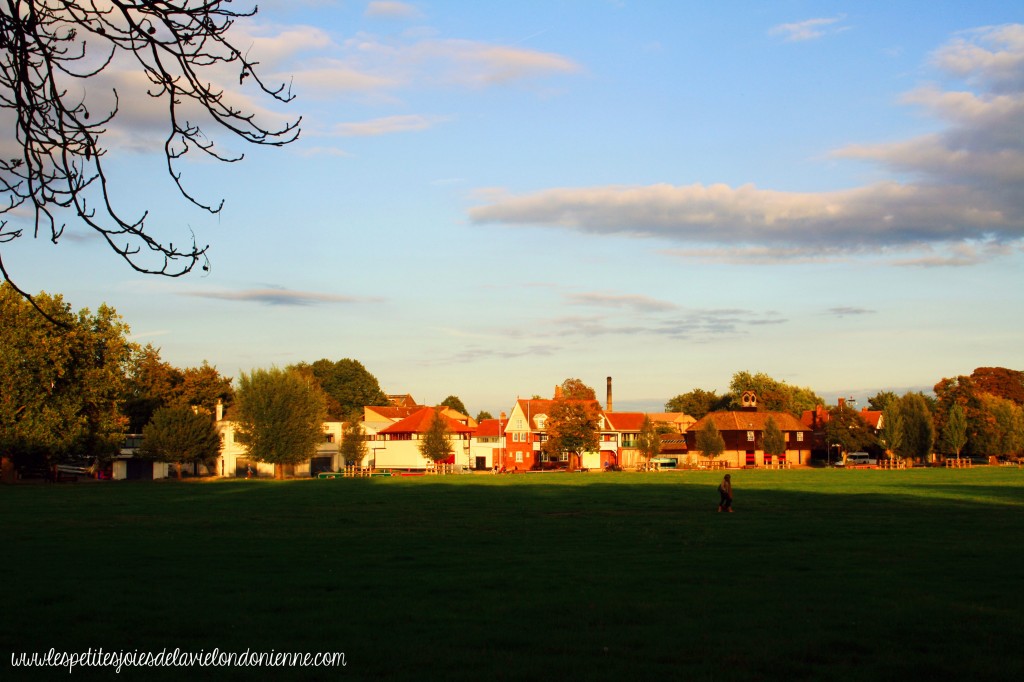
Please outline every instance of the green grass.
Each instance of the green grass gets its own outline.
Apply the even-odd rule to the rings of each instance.
[[[1024,470],[982,467],[970,470],[853,471],[823,470],[735,472],[736,514],[716,514],[718,475],[709,472],[516,476],[464,476],[373,480],[91,483],[0,487],[5,577],[0,606],[1,677],[53,678],[54,671],[10,669],[10,651],[95,650],[345,651],[348,664],[342,671],[191,669],[202,678],[490,679],[903,680],[910,678],[1024,679]],[[184,670],[122,671],[120,677],[178,679]],[[74,678],[114,677],[111,671],[76,670]]]

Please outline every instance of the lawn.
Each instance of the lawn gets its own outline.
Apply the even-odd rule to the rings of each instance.
[[[203,678],[446,679],[906,680],[915,678],[1024,679],[1024,469],[983,467],[967,470],[852,471],[848,470],[735,471],[736,514],[716,514],[718,474],[707,472],[572,474],[285,481],[113,482],[0,487],[5,579],[0,615],[1,674],[48,680],[56,672],[10,668],[11,651],[97,650],[345,651],[347,666],[341,670],[195,668],[189,673]],[[184,670],[121,671],[121,679],[178,679]],[[114,672],[79,669],[73,678],[112,678]]]

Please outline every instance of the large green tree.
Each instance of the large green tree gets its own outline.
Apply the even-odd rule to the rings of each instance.
[[[845,405],[830,408],[828,421],[825,432],[829,443],[838,444],[843,452],[852,452],[861,451],[877,442],[869,426],[858,412]]]
[[[459,397],[454,395],[449,395],[439,404],[442,406],[448,407],[460,413],[468,416],[468,412],[465,406]]]
[[[295,371],[272,368],[241,372],[235,399],[236,436],[239,442],[246,446],[251,457],[257,460],[274,464],[276,479],[284,478],[284,467],[310,459],[316,452],[317,445],[323,440],[323,422],[326,415],[324,395],[317,384]]]
[[[424,458],[439,463],[453,455],[454,451],[451,441],[451,436],[446,420],[439,410],[435,409],[430,423],[419,444],[420,451]]]
[[[546,454],[556,460],[565,452],[568,456],[568,469],[573,472],[581,466],[582,453],[597,451],[600,441],[600,421],[597,402],[592,399],[575,399],[566,397],[563,383],[563,395],[552,402],[545,426],[547,439],[542,445]]]
[[[892,391],[883,390],[878,392],[873,396],[868,399],[868,409],[876,411],[884,411],[886,407],[891,401],[900,399],[898,395]]]
[[[950,410],[942,429],[940,441],[941,447],[944,453],[958,458],[967,442],[967,422],[963,407],[959,404],[954,404]]]
[[[935,438],[935,427],[927,400],[921,393],[907,392],[900,400],[900,413],[903,420],[904,429],[902,445],[896,453],[902,458],[910,460],[926,460],[932,455]]]
[[[684,413],[693,417],[698,420],[710,412],[730,409],[731,396],[718,396],[716,391],[697,388],[687,393],[677,395],[665,404],[665,411],[670,412]]]
[[[182,479],[182,463],[211,463],[220,452],[220,438],[211,415],[183,405],[159,408],[155,411],[149,424],[144,427],[142,452],[143,456],[164,462],[175,463],[177,478]]]
[[[389,404],[387,397],[381,388],[376,377],[372,374],[357,360],[345,358],[337,361],[322,359],[311,364],[301,363],[290,368],[315,379],[326,395],[328,415],[335,420],[345,421],[357,418],[365,406],[385,406]]]
[[[904,422],[900,405],[900,399],[890,392],[887,401],[883,404],[882,415],[882,426],[879,440],[889,457],[896,457],[897,453],[901,450],[904,437]]]
[[[740,399],[744,391],[754,391],[758,398],[758,404],[761,409],[768,411],[786,412],[799,418],[805,410],[812,410],[819,404],[825,403],[811,388],[792,386],[783,381],[776,380],[764,373],[751,374],[748,370],[734,373],[730,386],[734,409],[740,407]]]
[[[128,327],[111,307],[102,304],[94,314],[85,308],[75,314],[61,297],[40,293],[34,297],[34,303],[46,312],[45,318],[7,282],[0,285],[0,455],[8,461],[4,469],[8,476],[14,463],[45,465],[77,457],[105,457],[116,454],[126,423],[120,409],[125,371],[133,346],[127,339]]]

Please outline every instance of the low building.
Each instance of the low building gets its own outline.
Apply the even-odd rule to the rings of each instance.
[[[781,465],[805,465],[809,463],[811,451],[811,429],[789,413],[757,410],[757,397],[750,392],[743,394],[744,410],[709,413],[689,427],[685,435],[687,448],[695,459],[708,459],[697,449],[697,436],[710,420],[724,439],[725,450],[719,458],[731,467],[769,467]],[[780,456],[767,455],[764,451],[764,430],[769,419],[773,419],[783,435],[787,450]]]
[[[369,452],[369,466],[376,469],[426,470],[428,462],[420,452],[420,443],[436,417],[445,420],[454,452],[448,463],[460,463],[469,462],[471,438],[476,429],[453,419],[431,407],[423,407],[407,417],[380,430],[368,437],[367,448]]]
[[[484,470],[492,468],[501,461],[502,453],[504,449],[504,435],[505,419],[486,419],[480,421],[470,440],[469,460],[466,464],[470,468],[477,470]]]

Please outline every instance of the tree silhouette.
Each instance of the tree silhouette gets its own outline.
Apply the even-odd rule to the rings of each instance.
[[[111,248],[138,272],[176,277],[191,271],[200,261],[207,270],[206,246],[199,246],[191,234],[188,246],[177,246],[147,232],[148,211],[130,217],[115,206],[104,162],[107,152],[101,141],[118,112],[121,98],[116,87],[99,86],[127,64],[142,71],[149,83],[147,94],[167,108],[167,132],[162,143],[167,172],[184,199],[211,213],[218,213],[224,203],[203,201],[186,189],[176,163],[195,149],[214,159],[230,163],[243,158],[222,152],[207,132],[224,130],[253,144],[280,146],[297,139],[299,119],[271,128],[233,102],[226,88],[217,82],[228,72],[237,72],[239,90],[246,88],[285,103],[293,98],[288,85],[268,86],[255,71],[258,64],[237,48],[226,36],[237,18],[253,16],[256,12],[226,9],[229,0],[182,0],[155,2],[148,0],[11,0],[0,5],[0,109],[14,123],[4,136],[15,145],[0,152],[0,246],[24,236],[23,226],[9,224],[6,216],[30,216],[33,237],[44,234],[55,244],[62,236],[69,214],[103,237]],[[11,276],[0,256],[0,274],[10,282]],[[33,297],[15,287],[29,301]]]

